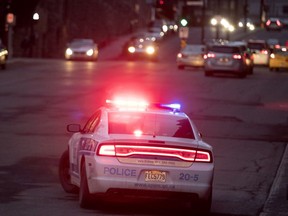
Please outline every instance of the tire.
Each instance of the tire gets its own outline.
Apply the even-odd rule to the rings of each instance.
[[[6,63],[2,64],[1,65],[1,69],[4,70],[7,68],[6,65]]]
[[[191,203],[191,209],[190,209],[194,214],[195,212],[199,215],[209,215],[210,211],[211,211],[212,201],[212,188],[211,191],[207,200],[196,200],[198,201],[192,200]]]
[[[244,78],[248,75],[247,74],[246,71],[242,72],[239,74],[238,75],[239,78]]]
[[[213,72],[209,71],[205,71],[205,76],[209,77],[207,76],[213,76]]]
[[[90,194],[87,181],[87,176],[86,171],[85,162],[83,162],[81,168],[81,180],[80,184],[79,199],[80,207],[83,208],[88,209],[92,208],[93,204],[93,196]]]
[[[58,172],[61,185],[65,192],[70,193],[77,194],[79,190],[78,187],[72,184],[71,183],[71,179],[69,171],[70,166],[69,161],[69,153],[67,149],[62,155],[60,159],[59,165],[59,169]]]

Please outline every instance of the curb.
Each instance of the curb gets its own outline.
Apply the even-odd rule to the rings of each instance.
[[[288,172],[287,174],[288,166],[288,145],[286,142],[286,145],[284,153],[281,160],[280,165],[278,169],[268,196],[266,200],[263,208],[259,216],[288,216]]]

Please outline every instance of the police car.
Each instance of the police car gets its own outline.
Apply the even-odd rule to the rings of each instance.
[[[69,193],[79,193],[80,207],[85,208],[96,207],[100,200],[117,196],[122,198],[129,197],[137,198],[170,199],[184,200],[194,211],[209,212],[211,207],[214,166],[213,151],[211,146],[203,141],[200,134],[191,120],[185,113],[181,112],[179,104],[150,104],[146,101],[118,98],[113,100],[107,100],[105,105],[97,110],[91,117],[83,128],[78,124],[68,124],[67,130],[74,133],[68,142],[68,148],[61,157],[59,165],[59,175],[61,184],[64,190]]]

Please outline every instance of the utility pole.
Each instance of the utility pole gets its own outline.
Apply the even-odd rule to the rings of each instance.
[[[248,5],[247,0],[245,0],[244,6],[243,10],[244,9],[243,13],[244,11],[244,31],[246,34],[247,30],[247,23],[248,9]]]
[[[206,17],[206,0],[203,0],[202,11],[202,21],[201,36],[201,43],[204,44],[205,44],[205,33]]]
[[[261,28],[264,28],[264,21],[265,17],[264,6],[265,8],[264,4],[264,0],[260,0],[260,24]]]

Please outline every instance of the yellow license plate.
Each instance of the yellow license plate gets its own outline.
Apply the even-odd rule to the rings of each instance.
[[[158,171],[152,170],[154,171],[145,171],[145,182],[166,182],[166,172],[162,171]]]

